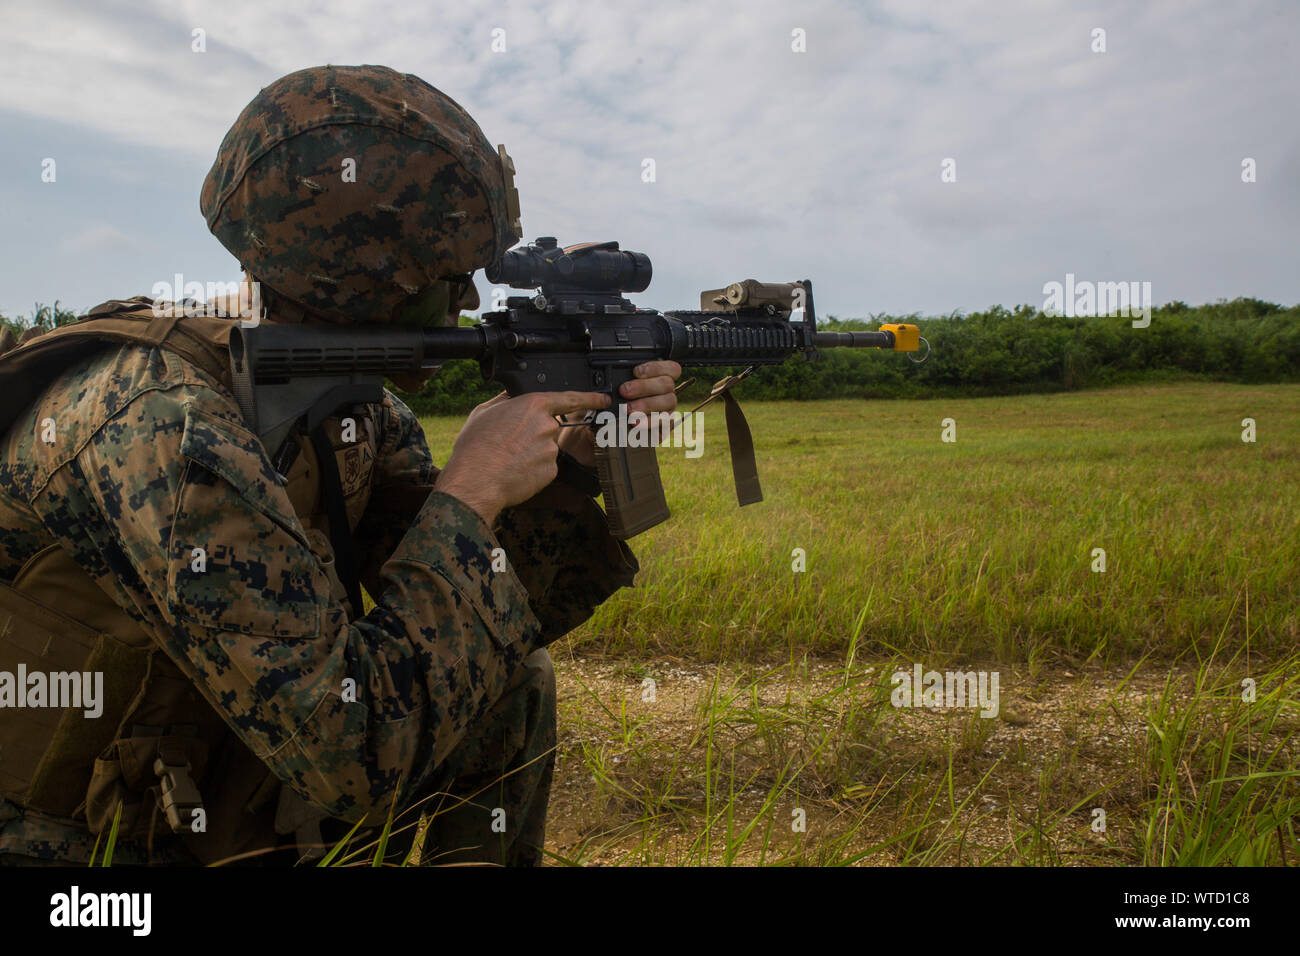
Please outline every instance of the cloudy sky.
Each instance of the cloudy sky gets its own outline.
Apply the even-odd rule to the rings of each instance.
[[[694,305],[700,290],[749,277],[777,282],[812,277],[821,314],[937,313],[1043,301],[1043,284],[1055,280],[1150,281],[1155,303],[1253,296],[1290,305],[1300,301],[1300,3],[1280,2],[1094,3],[738,2],[449,2],[153,2],[146,0],[4,3],[0,29],[0,312],[13,316],[54,300],[79,311],[105,299],[143,293],[176,273],[205,282],[237,278],[237,264],[207,232],[198,208],[200,186],[225,130],[261,86],[290,71],[317,64],[379,63],[419,75],[460,102],[516,158],[525,236],[557,235],[563,243],[613,238],[652,257],[656,279],[640,304],[661,309]],[[205,31],[206,53],[192,51],[194,29]],[[943,162],[955,160],[956,182],[942,182]],[[641,181],[646,158],[655,160],[656,181]],[[1256,182],[1241,181],[1246,158],[1254,159]],[[55,159],[56,181],[41,181],[47,158]],[[495,29],[504,30],[505,52],[492,51]]]

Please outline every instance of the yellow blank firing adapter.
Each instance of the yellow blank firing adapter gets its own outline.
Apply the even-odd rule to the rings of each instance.
[[[918,351],[920,342],[919,327],[913,324],[898,324],[890,323],[880,325],[880,330],[893,333],[894,339],[894,350],[911,352]]]
[[[912,355],[908,356],[909,360],[916,364],[922,364],[928,359],[931,350],[929,342],[919,335],[919,328],[916,324],[902,323],[882,323],[879,331],[892,333],[894,340],[893,351],[918,352],[921,343],[925,343],[925,352],[918,358]]]

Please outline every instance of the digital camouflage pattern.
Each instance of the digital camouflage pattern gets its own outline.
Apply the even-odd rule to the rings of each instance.
[[[464,741],[436,773],[431,798],[420,807],[429,815],[429,827],[419,851],[421,863],[437,865],[468,862],[485,862],[506,865],[540,865],[557,738],[555,678],[549,655],[542,649],[526,658],[505,694],[465,736]],[[400,863],[414,838],[413,828],[389,844],[387,858]],[[494,813],[498,814],[501,826],[493,830]]]
[[[631,583],[638,566],[626,545],[609,536],[601,509],[584,492],[558,481],[487,528],[475,511],[433,488],[437,473],[417,420],[395,397],[355,411],[362,438],[344,441],[339,418],[327,422],[364,587],[377,603],[364,617],[347,604],[335,564],[311,446],[282,479],[205,358],[146,343],[79,353],[0,438],[0,582],[14,585],[9,606],[29,610],[40,589],[44,608],[87,609],[92,660],[109,662],[110,720],[93,730],[80,725],[43,749],[14,712],[0,711],[8,741],[27,741],[28,764],[11,763],[6,799],[0,799],[0,863],[85,862],[117,806],[123,807],[116,863],[208,862],[277,847],[339,837],[352,821],[379,822],[391,808],[432,813],[421,855],[427,862],[539,863],[555,743],[555,682],[544,646],[580,623],[614,590]],[[416,77],[366,66],[313,68],[277,80],[250,103],[227,135],[202,190],[201,207],[212,232],[269,291],[272,320],[450,321],[475,298],[468,274],[499,257],[520,235],[512,165],[456,103]],[[192,770],[210,820],[207,832],[177,836],[158,823],[154,755]],[[38,653],[0,634],[0,652]],[[390,845],[390,856],[411,846],[410,829]],[[57,631],[28,617],[41,641]]]
[[[610,537],[595,500],[559,482],[502,515],[494,529],[454,497],[432,490],[437,471],[416,418],[392,395],[365,411],[375,425],[375,456],[354,531],[364,585],[378,599],[372,611],[350,622],[308,530],[231,397],[214,379],[174,354],[149,347],[110,348],[78,364],[52,383],[0,441],[0,580],[10,581],[33,555],[52,546],[64,549],[153,640],[257,761],[319,814],[344,821],[382,820],[391,805],[443,807],[442,791],[477,798],[435,818],[425,857],[536,862],[554,746],[554,682],[542,647],[581,622],[618,587],[630,585],[638,566],[625,544]],[[0,800],[0,854],[84,862],[95,841],[81,820],[51,820]],[[151,846],[119,841],[119,861],[196,859],[166,829]],[[221,802],[225,777],[198,780],[207,805]],[[492,833],[488,808],[506,808],[507,833]],[[510,567],[495,572],[490,564],[494,548],[503,548]],[[41,441],[41,422],[57,422],[56,441]],[[196,547],[207,555],[203,572],[191,567]],[[356,685],[356,702],[344,702],[349,681]]]
[[[211,231],[250,274],[280,294],[329,319],[340,321],[387,321],[402,304],[442,280],[468,274],[498,259],[520,237],[513,169],[490,144],[477,124],[457,103],[419,78],[379,66],[322,66],[291,73],[266,87],[247,105],[226,136],[201,191],[201,208]]]

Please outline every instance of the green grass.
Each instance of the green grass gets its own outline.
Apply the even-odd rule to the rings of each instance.
[[[664,449],[660,461],[673,519],[632,541],[643,568],[636,588],[617,593],[559,651],[561,676],[580,688],[561,703],[558,779],[574,781],[551,814],[564,833],[549,856],[566,864],[746,864],[1295,865],[1300,856],[1300,714],[1296,693],[1300,665],[1300,386],[1181,383],[1066,394],[955,400],[749,404],[766,501],[742,510],[734,502],[721,412],[706,415],[703,459]],[[928,667],[974,660],[995,662],[1003,673],[1003,715],[984,721],[972,711],[928,713],[891,709],[886,675],[919,659]],[[649,674],[662,683],[673,662],[715,662],[713,677],[675,713],[639,703],[637,686]],[[445,459],[460,420],[426,421],[436,461]],[[613,658],[612,680],[597,688],[582,683],[583,661]],[[944,418],[956,420],[956,443],[939,440]],[[1242,442],[1242,418],[1255,419],[1257,442]],[[790,569],[795,547],[807,551],[807,572]],[[1093,572],[1093,548],[1106,549],[1106,572]],[[795,809],[808,816],[806,833],[790,827]],[[1245,677],[1257,684],[1254,702],[1241,698]]]
[[[1300,386],[1199,384],[1138,387],[1055,395],[956,400],[754,403],[747,405],[766,501],[741,509],[735,505],[722,413],[706,410],[704,457],[688,461],[680,450],[664,449],[658,456],[673,518],[631,542],[643,566],[637,587],[616,593],[573,638],[581,648],[617,655],[672,655],[707,660],[783,659],[803,651],[839,657],[856,620],[866,611],[859,649],[867,653],[1027,662],[1085,659],[1118,665],[1150,652],[1163,660],[1212,645],[1221,632],[1230,648],[1245,639],[1242,596],[1250,593],[1254,652],[1276,658],[1297,647],[1300,598]],[[435,460],[446,460],[460,418],[425,419]],[[1241,420],[1256,420],[1257,442],[1243,443]],[[939,440],[944,418],[956,421],[956,443]],[[790,570],[795,547],[807,551],[807,572]],[[1092,572],[1093,548],[1106,549],[1106,573]]]

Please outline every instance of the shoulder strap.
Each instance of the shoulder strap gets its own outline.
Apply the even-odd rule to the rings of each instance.
[[[179,304],[168,313],[156,314],[153,301],[143,295],[124,300],[113,300],[95,307],[75,323],[42,333],[29,329],[16,344],[11,333],[0,337],[0,393],[6,396],[5,408],[0,411],[0,434],[4,433],[53,378],[80,360],[112,344],[154,346],[175,353],[230,388],[229,333],[237,319],[207,316],[185,316]]]
[[[320,475],[320,484],[329,523],[331,544],[335,557],[336,570],[346,590],[352,609],[352,620],[364,615],[355,549],[336,459],[336,453],[323,428],[318,426],[309,436],[315,449]]]

